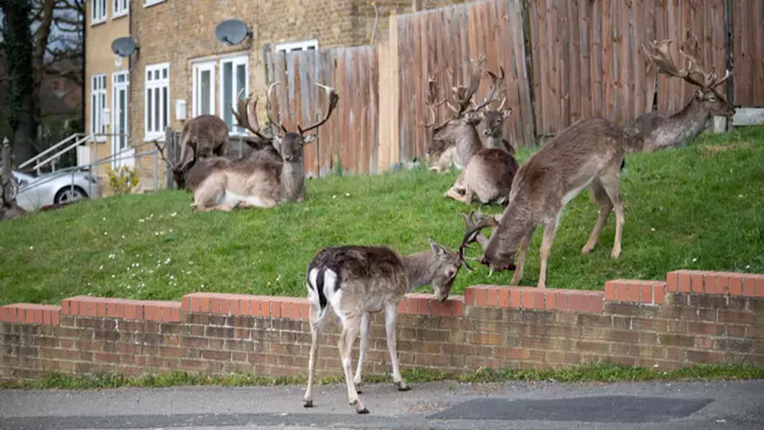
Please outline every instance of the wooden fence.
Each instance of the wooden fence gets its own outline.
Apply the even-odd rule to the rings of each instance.
[[[344,173],[359,174],[377,173],[378,111],[378,82],[375,49],[371,46],[316,51],[278,52],[266,52],[269,81],[279,81],[280,85],[276,87],[272,115],[293,131],[298,122],[304,126],[318,120],[326,111],[326,93],[318,88],[315,83],[335,87],[340,96],[338,105],[330,120],[319,129],[317,142],[305,147],[306,174],[312,177],[324,176],[341,168]]]
[[[452,86],[467,85],[469,78],[470,60],[485,54],[487,69],[498,73],[501,66],[506,74],[505,82],[506,90],[500,97],[507,96],[507,106],[514,108],[514,113],[505,124],[505,135],[519,142],[528,141],[534,137],[532,104],[529,91],[524,42],[522,4],[521,0],[503,0],[482,2],[443,8],[401,16],[391,21],[390,36],[396,40],[397,55],[398,84],[394,90],[398,91],[398,103],[397,108],[400,152],[403,159],[421,158],[432,133],[422,125],[428,113],[424,103],[428,87],[428,77],[435,74],[440,90],[439,99],[451,94]],[[485,76],[476,95],[480,101],[488,94],[490,80]],[[438,121],[445,118],[450,112],[444,104],[437,112]]]
[[[687,30],[691,30],[699,39],[702,50],[702,60],[707,68],[714,67],[721,75],[725,71],[729,49],[726,39],[727,28],[733,28],[734,104],[748,106],[763,106],[763,80],[763,3],[759,0],[736,1],[724,0],[529,0],[529,16],[536,126],[538,135],[553,135],[579,119],[594,116],[602,116],[618,123],[630,121],[653,108],[655,91],[657,109],[674,112],[680,110],[693,94],[694,87],[678,79],[662,75],[656,78],[655,68],[647,69],[648,60],[642,52],[642,45],[651,40],[673,39],[672,50],[676,63],[682,68],[682,58],[678,50]],[[726,2],[733,20],[729,26],[726,22]]]

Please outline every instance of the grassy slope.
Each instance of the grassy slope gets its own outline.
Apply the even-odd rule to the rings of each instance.
[[[456,177],[455,173],[438,176],[422,169],[370,177],[336,177],[308,182],[308,200],[301,204],[284,205],[269,211],[199,214],[190,212],[190,193],[166,192],[103,199],[0,224],[0,304],[19,302],[56,303],[66,297],[83,294],[141,299],[178,299],[187,292],[204,291],[300,296],[304,294],[304,271],[311,258],[321,247],[344,244],[384,244],[406,254],[427,248],[427,237],[456,248],[463,232],[461,215],[469,209],[462,204],[440,197]],[[566,209],[553,247],[548,272],[548,288],[601,289],[604,281],[616,278],[663,279],[667,271],[682,268],[763,273],[763,127],[753,127],[722,136],[706,137],[689,148],[629,156],[621,184],[627,212],[622,257],[615,261],[608,258],[613,241],[613,215],[601,236],[600,246],[588,257],[579,254],[595,221],[597,209],[584,191]],[[472,274],[460,273],[453,291],[462,292],[465,286],[480,283],[507,283],[512,273],[489,275],[484,267]],[[529,253],[523,285],[536,285],[541,229],[537,230]],[[487,208],[487,212],[499,212],[500,208]]]

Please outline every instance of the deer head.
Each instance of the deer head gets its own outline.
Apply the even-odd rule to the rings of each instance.
[[[177,165],[169,161],[164,154],[166,145],[160,146],[158,140],[154,140],[153,142],[158,154],[166,164],[172,173],[173,179],[178,189],[186,189],[186,183],[185,172],[190,168],[193,163],[193,159],[190,163],[186,163],[184,166]]]
[[[337,106],[339,99],[339,95],[333,88],[316,83],[317,86],[323,89],[327,92],[327,111],[323,119],[316,123],[305,128],[298,124],[296,131],[290,131],[282,124],[271,117],[271,108],[270,104],[272,89],[281,83],[277,81],[269,85],[267,92],[267,112],[269,120],[272,125],[276,127],[276,131],[273,138],[277,148],[285,162],[294,162],[302,160],[303,154],[303,147],[315,141],[316,137],[314,134],[306,134],[310,131],[316,129],[325,123]]]
[[[461,86],[452,88],[453,103],[445,99],[439,102],[435,102],[438,92],[435,76],[429,77],[429,90],[427,99],[425,103],[428,109],[428,118],[424,125],[428,128],[433,128],[433,141],[446,140],[455,140],[460,132],[467,126],[476,127],[482,119],[481,111],[490,104],[496,102],[495,96],[504,82],[505,73],[501,67],[499,76],[483,69],[484,56],[480,56],[477,60],[473,60],[473,69],[468,87]],[[489,96],[480,104],[476,105],[473,98],[478,89],[483,72],[488,74],[492,81]],[[452,112],[452,116],[435,126],[435,108],[445,103]]]
[[[489,110],[481,112],[483,126],[484,126],[483,135],[489,137],[495,137],[502,138],[503,134],[503,130],[502,129],[504,121],[512,114],[513,110],[512,108],[503,109],[507,98],[503,98],[499,107],[495,110]]]
[[[695,94],[695,100],[700,103],[713,115],[732,116],[735,112],[734,108],[715,88],[723,84],[733,75],[728,69],[723,77],[719,79],[712,66],[709,72],[706,72],[700,60],[700,46],[697,38],[689,30],[686,34],[686,39],[681,43],[680,52],[686,60],[686,66],[682,69],[678,69],[674,62],[670,53],[670,46],[673,40],[654,41],[648,43],[648,47],[643,44],[643,50],[647,57],[656,67],[658,72],[669,76],[678,77],[697,87]]]

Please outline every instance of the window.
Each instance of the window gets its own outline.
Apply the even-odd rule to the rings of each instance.
[[[127,15],[129,10],[129,0],[113,0],[113,18],[115,18]]]
[[[106,21],[107,17],[107,0],[91,0],[91,25],[101,23]]]
[[[248,66],[248,56],[240,56],[242,57],[227,58],[220,60],[220,92],[221,114],[229,129],[232,134],[246,134],[246,130],[242,128],[234,126],[234,118],[230,108],[231,105],[235,111],[237,108],[235,101],[248,95],[248,84],[247,80]]]
[[[97,141],[105,141],[106,126],[103,123],[104,110],[106,109],[106,75],[104,74],[91,76],[91,105],[90,132],[93,134],[101,134],[101,136],[96,136]]]
[[[169,63],[157,64],[159,65],[146,66],[145,73],[145,139],[150,140],[156,139],[164,136],[164,132],[169,123],[170,112],[169,87]]]
[[[148,7],[161,3],[165,2],[167,0],[144,0],[144,7]]]
[[[215,94],[216,82],[216,61],[208,62],[193,64],[193,85],[192,89],[193,95],[193,103],[192,107],[193,117],[205,114],[209,114],[216,115],[215,105],[216,101]]]
[[[318,49],[318,40],[314,39],[310,40],[295,42],[281,43],[276,45],[275,50],[277,52],[290,52],[308,50],[314,50]]]

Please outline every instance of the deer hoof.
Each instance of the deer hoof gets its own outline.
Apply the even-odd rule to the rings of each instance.
[[[621,253],[621,249],[614,249],[611,254],[611,258],[613,259],[617,259],[619,258]]]
[[[369,414],[369,410],[367,408],[363,408],[359,410],[357,410],[357,414]]]
[[[309,408],[313,407],[313,401],[311,400],[305,400],[304,403],[304,408]]]
[[[594,248],[595,247],[590,246],[586,246],[582,248],[581,253],[582,255],[586,255],[590,253]]]
[[[400,381],[399,382],[395,382],[395,386],[397,387],[398,391],[404,392],[405,391],[410,391],[411,389],[412,388],[405,383],[406,382]]]

